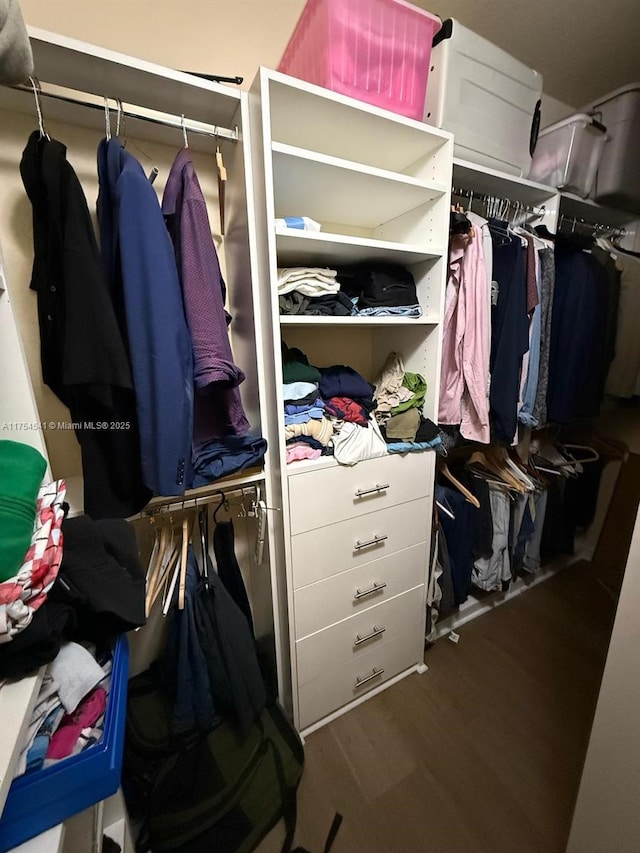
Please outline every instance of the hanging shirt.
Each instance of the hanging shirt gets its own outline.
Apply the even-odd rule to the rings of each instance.
[[[134,389],[124,330],[119,321],[117,307],[103,270],[85,195],[75,172],[67,160],[65,145],[33,131],[23,153],[20,170],[25,189],[33,207],[34,262],[30,286],[37,294],[43,381],[69,409],[82,457],[85,512],[94,518],[123,517],[136,513],[147,503],[150,494],[143,486]],[[108,429],[98,429],[97,424],[109,424]]]
[[[98,169],[100,188],[98,204],[103,261],[113,290],[123,301],[137,405],[144,484],[157,495],[181,495],[191,479],[191,447],[193,428],[193,354],[185,316],[173,248],[155,192],[138,161],[122,145],[118,139],[101,140],[98,151]]]
[[[474,238],[458,234],[452,238],[449,262],[449,274],[446,293],[438,422],[449,425],[460,424],[460,432],[465,438],[486,443],[490,442],[488,389],[489,383],[489,316],[487,296],[488,288],[482,238],[474,225]]]
[[[234,363],[228,331],[231,318],[224,308],[226,290],[211,232],[205,200],[188,149],[182,149],[175,158],[164,192],[162,208],[175,251],[194,357],[195,411],[194,440],[197,444],[225,436],[247,434],[249,427],[237,386],[245,380],[245,373]]]
[[[490,394],[492,430],[497,440],[511,445],[517,426],[517,410],[519,395],[522,359],[529,346],[529,319],[527,311],[527,292],[525,258],[520,238],[516,236],[504,236],[506,223],[491,219],[493,246],[493,273],[497,286],[492,313],[491,370],[491,390]]]

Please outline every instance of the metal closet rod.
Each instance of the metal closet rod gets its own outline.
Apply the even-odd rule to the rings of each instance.
[[[105,110],[105,99],[113,101],[114,106],[109,108],[117,114],[119,108],[118,103],[122,103],[121,112],[124,116],[178,129],[184,129],[188,132],[213,138],[237,141],[239,136],[237,127],[232,129],[195,121],[175,115],[158,111],[132,104],[126,105],[117,99],[109,96],[100,96],[39,81],[38,91],[40,96],[103,111]],[[33,88],[27,84],[19,84],[10,87],[34,96]]]
[[[561,214],[559,221],[559,228],[566,224],[571,227],[572,232],[577,227],[582,227],[595,232],[608,232],[611,236],[622,237],[626,236],[627,232],[625,226],[612,226],[600,223],[591,223],[581,218],[568,216]]]
[[[257,495],[257,483],[250,483],[232,488],[220,488],[214,492],[199,496],[194,496],[184,499],[173,499],[141,511],[135,518],[148,518],[174,511],[175,512],[198,507],[213,503],[222,503],[233,497],[245,497],[246,493]]]
[[[493,201],[501,203],[507,203],[514,207],[518,207],[520,211],[539,215],[543,215],[548,211],[544,205],[540,207],[534,206],[510,199],[506,197],[490,194],[479,193],[465,188],[456,187],[452,187],[452,195],[472,200],[476,200],[486,203]]]

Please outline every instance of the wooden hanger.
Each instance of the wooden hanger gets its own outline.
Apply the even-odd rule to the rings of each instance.
[[[227,177],[227,172],[220,147],[217,144],[216,151],[216,161],[218,176],[218,195],[220,219],[220,232],[223,237],[225,234],[225,197]]]
[[[189,513],[184,513],[182,523],[182,542],[180,558],[180,574],[178,598],[178,609],[183,611],[185,603],[186,575],[187,571],[187,565],[188,547],[190,542],[193,518],[189,518]]]
[[[471,492],[453,475],[445,462],[439,462],[439,469],[446,478],[464,495],[468,502],[472,503],[476,508],[480,508],[480,503],[476,496]]]

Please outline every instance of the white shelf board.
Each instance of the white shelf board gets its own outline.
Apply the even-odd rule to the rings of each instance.
[[[31,718],[31,714],[36,702],[45,669],[44,667],[35,675],[6,683],[0,689],[0,815],[4,806],[12,781],[24,736]]]
[[[327,232],[314,232],[285,228],[276,228],[276,242],[278,265],[283,266],[301,265],[322,261],[329,264],[334,263],[346,264],[364,261],[384,260],[406,265],[440,257],[444,254],[445,249],[441,247],[428,248],[395,242],[355,237]]]
[[[526,204],[538,205],[558,195],[557,189],[545,185],[456,158],[453,159],[453,184],[456,188],[461,187],[479,193],[510,198]]]
[[[139,112],[152,116],[158,113],[168,113],[200,123],[233,129],[238,119],[242,92],[197,77],[33,27],[29,27],[36,74],[44,87],[63,95],[69,89],[88,94],[88,101],[106,96],[112,99],[120,98],[125,105],[142,107]],[[104,135],[104,110],[43,97],[42,106],[45,122],[62,122],[94,130],[100,137]],[[182,145],[181,130],[127,117],[126,124],[128,137],[143,140],[150,140],[178,147]],[[35,125],[36,113],[33,93],[0,86],[0,110],[33,116]],[[192,132],[189,138],[190,147],[197,151],[214,152],[215,139]],[[116,113],[113,99],[111,105],[114,126]]]
[[[400,326],[434,326],[438,324],[437,318],[429,316],[424,316],[417,318],[390,316],[369,317],[365,316],[316,316],[294,315],[280,315],[280,326],[313,326],[317,327],[340,326],[358,327],[363,326],[389,327]]]
[[[384,168],[400,172],[413,173],[424,170],[428,158],[444,146],[452,137],[446,132],[426,124],[376,107],[318,86],[279,73],[263,70],[269,80],[269,93],[272,136],[275,141],[284,142]]]
[[[350,226],[373,229],[432,200],[440,198],[448,192],[447,187],[394,173],[278,143],[272,143],[276,216],[307,215],[321,222],[337,222]]]
[[[184,72],[172,70],[150,62],[34,27],[28,27],[34,58],[35,70],[40,81],[116,98],[121,98],[124,103],[136,103],[143,91],[146,108],[173,113],[207,123],[228,124],[232,122],[241,98],[240,89],[214,83]]]
[[[618,227],[640,220],[640,213],[634,213],[604,206],[590,199],[586,199],[571,193],[560,192],[560,214],[568,218],[576,217],[590,223],[596,223]]]

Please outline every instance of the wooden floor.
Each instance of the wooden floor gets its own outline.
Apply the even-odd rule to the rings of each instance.
[[[560,853],[564,852],[616,605],[587,563],[580,563],[461,628],[459,644],[443,639],[425,653],[429,673],[411,676],[307,738],[305,772],[299,793],[298,843],[315,853],[321,853],[334,812],[339,811],[345,818],[331,853]],[[276,849],[274,836],[261,845],[260,850]]]

